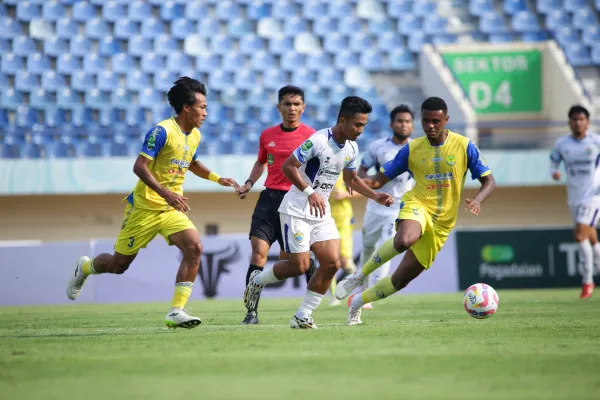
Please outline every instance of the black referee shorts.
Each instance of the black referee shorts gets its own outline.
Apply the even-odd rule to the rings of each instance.
[[[266,241],[271,245],[276,241],[279,243],[281,249],[283,250],[284,246],[278,209],[287,191],[269,189],[267,188],[261,192],[253,213],[249,237],[254,236]]]

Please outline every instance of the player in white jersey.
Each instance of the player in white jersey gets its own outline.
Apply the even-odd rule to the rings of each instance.
[[[364,217],[362,235],[362,247],[360,266],[364,264],[378,247],[389,239],[394,237],[395,231],[395,221],[398,215],[401,196],[414,187],[414,181],[410,174],[406,172],[393,179],[376,191],[386,193],[392,196],[395,202],[393,207],[383,207],[372,200],[368,200]],[[379,171],[380,167],[393,159],[401,148],[409,142],[409,137],[412,133],[414,114],[410,107],[404,104],[396,107],[390,112],[390,127],[394,135],[387,138],[379,139],[371,143],[363,157],[357,174],[369,185],[373,177],[368,176],[369,169],[374,168],[375,172]],[[390,262],[386,262],[371,274],[363,290],[375,285],[378,280],[388,275]],[[372,308],[371,303],[367,303],[363,308]]]
[[[567,176],[568,202],[575,227],[574,236],[579,245],[580,257],[584,272],[581,298],[591,298],[594,289],[593,272],[594,261],[600,264],[600,245],[596,229],[597,223],[600,217],[600,136],[588,131],[589,123],[589,113],[587,109],[581,106],[573,106],[569,111],[569,124],[572,134],[564,136],[558,139],[551,153],[551,172],[553,180],[560,180],[559,164],[563,161]]]
[[[302,275],[309,267],[311,249],[321,264],[308,283],[306,296],[290,322],[292,328],[311,329],[317,328],[312,319],[312,311],[318,307],[340,266],[340,249],[339,234],[329,210],[328,198],[342,170],[345,183],[350,188],[380,204],[390,206],[394,201],[388,193],[377,193],[366,185],[356,174],[356,159],[358,155],[358,148],[355,141],[362,133],[372,109],[370,104],[360,97],[350,96],[342,101],[336,125],[331,128],[318,131],[295,150],[281,168],[293,184],[292,188],[285,196],[279,208],[285,251],[291,254],[291,259],[279,261],[270,268],[265,268],[263,272],[255,271],[252,275],[244,295],[246,306],[251,308],[265,285],[275,283],[287,278]]]

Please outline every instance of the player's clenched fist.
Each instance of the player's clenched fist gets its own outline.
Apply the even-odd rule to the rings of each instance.
[[[467,207],[466,205],[466,210],[471,212],[471,213],[475,215],[479,215],[481,206],[480,202],[474,199],[472,200],[467,198],[466,201]]]
[[[390,195],[386,193],[377,193],[377,194],[374,198],[375,201],[379,204],[389,207],[394,203],[393,197]]]
[[[325,201],[322,196],[317,193],[312,193],[308,198],[308,203],[309,201],[311,215],[322,218],[326,212],[326,206]]]

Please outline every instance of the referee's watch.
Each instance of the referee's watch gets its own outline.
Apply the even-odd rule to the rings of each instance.
[[[251,184],[251,188],[253,187],[254,183],[251,179],[247,179],[244,184],[248,183],[249,181]]]

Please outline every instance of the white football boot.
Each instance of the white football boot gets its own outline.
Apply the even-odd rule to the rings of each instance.
[[[361,319],[361,310],[360,308],[356,310],[351,308],[350,307],[348,315],[347,324],[349,326],[361,325],[363,323]]]
[[[290,327],[294,329],[317,329],[317,325],[314,322],[312,316],[305,317],[303,318],[298,318],[295,314],[291,319],[290,323]]]
[[[358,275],[359,271],[358,271],[353,274],[348,276],[338,283],[335,292],[335,297],[340,300],[345,298],[352,293],[355,289],[363,284],[366,278],[365,276],[362,276],[362,274]]]
[[[83,263],[89,260],[90,258],[86,256],[83,256],[79,258],[75,268],[74,274],[72,276],[69,282],[66,293],[67,293],[67,297],[71,300],[76,300],[79,296],[83,286],[88,276],[83,273],[82,268]]]
[[[165,321],[165,325],[169,328],[177,328],[177,327],[189,329],[194,328],[201,324],[201,319],[197,317],[189,316],[183,309],[179,309],[173,308],[167,314]]]

